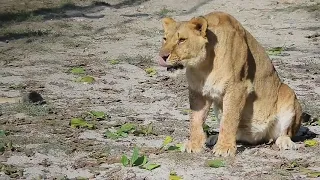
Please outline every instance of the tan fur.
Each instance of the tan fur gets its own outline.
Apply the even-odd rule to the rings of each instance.
[[[202,17],[193,18],[189,21],[177,22],[170,18],[163,18],[164,40],[160,53],[161,57],[168,57],[165,63],[169,65],[183,64],[186,69],[186,74],[189,86],[190,107],[192,111],[190,123],[190,138],[186,146],[187,152],[200,152],[206,139],[202,126],[207,116],[210,107],[212,103],[216,112],[221,112],[220,130],[217,143],[213,150],[215,155],[229,156],[236,154],[236,140],[244,141],[248,143],[255,144],[271,140],[275,140],[280,149],[296,149],[295,145],[291,139],[299,129],[301,122],[301,107],[292,89],[281,82],[265,50],[248,31],[246,31],[238,21],[230,15],[222,12],[213,12]]]

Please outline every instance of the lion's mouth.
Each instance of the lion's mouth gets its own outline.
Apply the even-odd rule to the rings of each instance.
[[[169,66],[167,67],[167,71],[173,72],[179,69],[183,69],[185,67],[181,64],[177,64],[175,65]]]
[[[160,65],[167,68],[167,72],[168,71],[172,72],[178,70],[178,69],[182,69],[185,67],[180,63],[176,63],[172,65],[168,64],[163,58],[159,58],[159,65]]]

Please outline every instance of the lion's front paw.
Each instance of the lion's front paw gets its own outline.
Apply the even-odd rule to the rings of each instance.
[[[237,147],[236,149],[236,144],[224,144],[218,143],[214,146],[213,151],[214,155],[217,156],[221,156],[226,157],[231,156],[235,156],[236,151]]]
[[[281,149],[279,150],[296,150],[297,148],[296,144],[292,141],[290,137],[286,136],[282,136],[278,137],[276,141],[276,145]]]
[[[195,137],[194,137],[189,140],[188,141],[185,146],[185,150],[189,153],[193,152],[194,153],[198,153],[202,151],[205,145],[206,137],[204,134],[200,134]]]

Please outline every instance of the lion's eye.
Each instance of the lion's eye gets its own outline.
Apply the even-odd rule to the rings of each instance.
[[[167,40],[166,37],[163,37],[163,40],[166,41]]]
[[[186,41],[186,38],[180,38],[179,41],[179,43],[182,43]]]

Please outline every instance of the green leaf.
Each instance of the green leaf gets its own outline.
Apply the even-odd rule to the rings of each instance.
[[[145,71],[148,75],[153,76],[158,72],[153,68],[151,67],[148,68],[146,68]]]
[[[318,145],[318,141],[313,139],[309,140],[305,140],[304,143],[306,147],[312,147]]]
[[[110,60],[109,62],[111,65],[115,65],[120,63],[120,61],[118,60],[112,59],[114,60]]]
[[[294,168],[299,166],[299,164],[295,161],[293,161],[292,163],[291,161],[290,168]]]
[[[72,120],[71,118],[70,125],[72,128],[84,128],[91,129],[95,129],[95,126],[94,125],[87,122],[83,119],[81,118],[73,118]]]
[[[210,129],[210,128],[205,122],[203,125],[203,131],[206,133],[208,133]]]
[[[300,172],[307,175],[307,177],[311,178],[315,178],[320,177],[320,171],[317,171],[305,168],[301,168],[303,169],[300,169]]]
[[[207,166],[215,168],[224,167],[225,165],[224,161],[220,159],[216,159],[214,160],[208,160],[207,162]]]
[[[95,82],[95,81],[94,77],[90,76],[84,76],[79,78],[75,81],[79,82],[88,83],[90,84]]]
[[[2,136],[6,136],[8,133],[6,131],[2,130],[0,130],[0,138]]]
[[[104,112],[100,111],[90,111],[89,114],[98,119],[105,119],[106,118],[106,114]]]
[[[178,147],[178,150],[182,152],[186,151],[185,150],[185,148],[184,144],[180,143],[179,143],[174,146]]]
[[[139,155],[139,149],[136,147],[135,146],[133,152],[130,162],[130,166],[132,167],[137,159],[138,159]]]
[[[271,47],[268,51],[267,49],[267,54],[276,56],[277,55],[281,54],[284,49],[283,47],[276,47],[272,48]]]
[[[118,131],[119,133],[122,132],[128,133],[129,132],[135,129],[135,125],[131,123],[126,123],[122,125]]]
[[[163,142],[162,147],[166,146],[167,145],[173,141],[173,138],[170,136],[166,136]]]
[[[191,112],[191,110],[189,109],[183,109],[181,112],[181,114],[186,115],[190,114]]]
[[[13,151],[14,149],[12,142],[13,141],[9,141],[6,146],[7,148],[7,150]]]
[[[119,137],[120,136],[116,133],[112,132],[109,130],[107,130],[104,135],[106,138],[113,139],[118,139]]]
[[[121,159],[121,164],[122,162],[123,166],[127,166],[129,163],[129,161],[126,155],[123,155]]]
[[[4,143],[0,143],[0,153],[1,155],[4,151],[5,153],[5,144]]]
[[[128,137],[128,133],[124,132],[120,132],[120,134],[117,134],[120,136],[125,138]]]
[[[84,74],[85,73],[85,69],[81,67],[75,67],[73,68],[69,71],[73,74]]]
[[[171,171],[169,176],[169,180],[182,180],[182,177],[177,175],[178,174],[174,171]]]
[[[184,152],[185,150],[184,144],[180,143],[179,143],[175,145],[173,145],[168,147],[167,150],[172,151],[179,151]]]
[[[145,156],[142,156],[138,157],[138,158],[133,164],[133,166],[140,166],[145,165],[148,161],[147,157]]]
[[[149,163],[151,164],[146,164],[142,166],[142,168],[150,171],[157,168],[161,166],[161,165],[153,163]]]
[[[315,178],[320,177],[320,172],[318,171],[312,171],[308,173],[307,176],[308,177]]]
[[[179,150],[179,147],[178,147],[174,145],[173,146],[169,146],[167,149],[167,150],[172,151]]]

